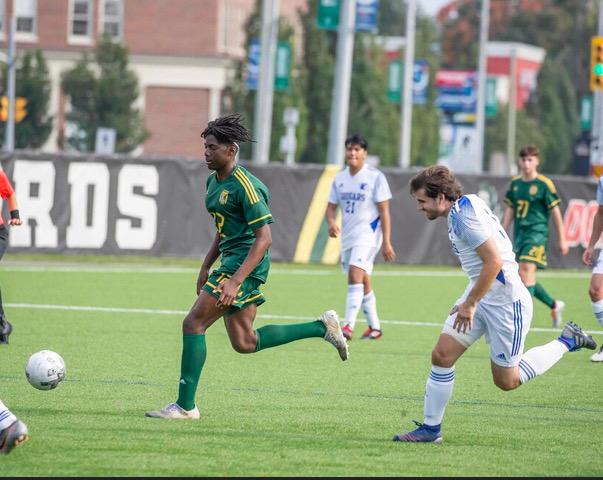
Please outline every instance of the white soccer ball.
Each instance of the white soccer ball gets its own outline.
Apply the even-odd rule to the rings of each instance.
[[[62,357],[56,352],[48,350],[43,350],[35,353],[29,358],[25,368],[26,377],[29,383],[38,390],[47,390],[54,389],[62,383],[66,375],[66,365]]]

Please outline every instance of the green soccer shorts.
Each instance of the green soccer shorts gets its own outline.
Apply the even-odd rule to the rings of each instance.
[[[236,299],[224,315],[225,317],[241,310],[253,304],[259,306],[266,301],[265,296],[260,292],[259,288],[262,282],[257,279],[248,276],[243,282],[239,288]],[[213,292],[214,288],[223,280],[231,277],[232,274],[226,273],[218,269],[212,272],[207,282],[203,285],[202,289],[206,291],[218,299],[221,294]]]
[[[525,241],[515,247],[516,258],[517,262],[527,262],[536,264],[538,269],[546,269],[548,264],[547,257],[547,243],[536,244],[529,241]]]

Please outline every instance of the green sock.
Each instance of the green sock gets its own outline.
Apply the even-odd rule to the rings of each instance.
[[[531,286],[526,286],[526,287],[530,293],[532,297],[534,297],[535,291],[535,286],[533,285]]]
[[[298,324],[288,325],[267,325],[257,329],[258,341],[255,352],[265,349],[285,344],[294,341],[306,338],[318,337],[323,338],[326,333],[326,328],[322,321],[316,319],[316,321]]]
[[[195,406],[195,398],[198,384],[203,366],[205,362],[207,353],[206,343],[204,334],[183,334],[183,345],[181,365],[181,377],[179,385],[179,394],[177,404],[185,410],[192,410]]]
[[[534,292],[534,296],[542,302],[549,306],[551,308],[553,308],[555,301],[542,286],[538,281],[535,285]]]

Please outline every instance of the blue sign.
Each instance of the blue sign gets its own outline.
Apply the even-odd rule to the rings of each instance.
[[[413,104],[425,104],[427,101],[427,89],[429,81],[429,68],[426,60],[414,60],[413,81]]]
[[[436,99],[436,107],[446,111],[471,113],[476,111],[477,105],[477,78],[474,74],[467,78],[463,84],[458,86],[442,85],[438,85],[438,95]]]
[[[379,0],[356,0],[356,12],[355,31],[360,32],[366,32],[377,33],[377,16]]]
[[[258,90],[259,78],[260,67],[261,47],[259,39],[251,39],[249,43],[248,57],[247,70],[247,81],[246,85],[249,90]]]

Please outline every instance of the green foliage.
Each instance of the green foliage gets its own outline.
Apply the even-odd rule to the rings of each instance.
[[[53,118],[48,115],[51,90],[51,83],[47,63],[42,51],[27,51],[18,61],[15,74],[15,96],[27,99],[26,109],[27,113],[21,122],[15,123],[14,138],[14,146],[18,149],[38,149],[45,143],[51,133]],[[7,65],[3,64],[2,69],[2,78],[3,92],[7,93],[8,71]],[[4,143],[6,122],[0,122],[0,138]]]
[[[300,15],[303,32],[304,55],[302,61],[302,70],[301,75],[305,89],[304,101],[307,114],[307,136],[304,149],[301,150],[299,162],[325,163],[328,149],[331,111],[335,65],[335,56],[337,37],[337,32],[317,28],[317,12],[318,2],[309,0],[307,12]]]
[[[145,129],[141,112],[133,106],[139,95],[138,80],[136,74],[128,69],[129,54],[127,48],[113,41],[105,35],[97,46],[94,55],[95,62],[91,61],[85,52],[82,57],[71,70],[63,72],[61,86],[71,101],[71,109],[65,116],[74,128],[74,132],[66,140],[67,144],[75,150],[85,152],[94,151],[96,136],[96,132],[99,127],[112,128],[116,129],[116,153],[130,153],[142,143],[149,136],[149,132]]]
[[[579,126],[578,111],[573,107],[578,104],[567,70],[563,68],[561,60],[545,59],[538,76],[538,85],[536,93],[536,101],[529,104],[529,112],[537,119],[543,134],[545,141],[540,147],[543,161],[541,171],[545,173],[551,173],[566,174],[571,172],[571,163],[573,159],[573,152],[574,140],[578,134]]]
[[[398,164],[400,112],[399,105],[388,103],[387,98],[388,78],[387,63],[383,49],[374,42],[374,36],[369,34],[356,34],[354,51],[353,74],[351,86],[350,111],[348,133],[358,133],[366,137],[369,143],[369,153],[379,157],[381,166],[390,166]]]
[[[300,109],[300,122],[297,126],[297,150],[303,147],[304,135],[300,136],[300,132],[304,132],[303,114],[304,107],[302,99],[303,85],[299,78],[299,67],[294,28],[286,19],[280,18],[277,37],[278,41],[287,43],[291,46],[290,59],[291,63],[290,67],[289,88],[285,91],[274,90],[273,95],[270,151],[270,161],[276,161],[282,159],[283,154],[280,153],[280,138],[286,134],[286,127],[283,122],[283,116],[285,109],[289,107]],[[257,90],[248,90],[247,85],[247,58],[235,62],[235,74],[228,91],[232,101],[231,113],[236,112],[244,114],[248,120],[248,124],[253,131],[254,116]],[[253,11],[248,18],[244,27],[248,46],[251,39],[261,39],[261,0],[257,0]],[[241,157],[251,159],[253,155],[252,144],[242,144],[241,149]]]

